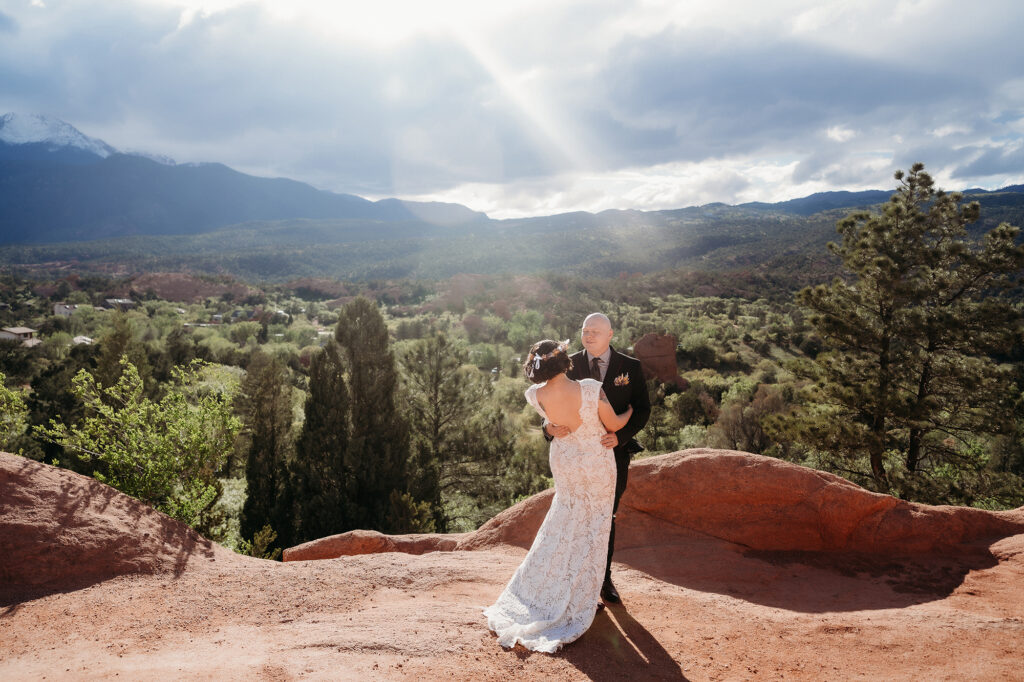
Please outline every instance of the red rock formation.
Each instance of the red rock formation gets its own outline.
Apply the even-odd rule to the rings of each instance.
[[[619,511],[618,549],[665,544],[670,538],[698,534],[757,550],[800,551],[841,551],[886,555],[963,552],[1024,531],[1024,508],[1007,512],[915,504],[869,492],[837,476],[766,457],[731,451],[697,449],[639,460],[631,467],[629,484]],[[129,573],[181,572],[190,564],[247,560],[205,539],[182,524],[93,479],[12,455],[0,454],[0,583],[38,585],[69,579],[92,581]],[[398,552],[421,554],[434,551],[477,550],[503,546],[529,547],[554,495],[549,489],[504,511],[470,534],[389,535],[363,530],[327,537],[285,550],[285,561],[332,558],[347,555]]]
[[[211,561],[245,561],[242,557],[204,538],[183,524],[155,510],[143,503],[91,478],[6,453],[0,455],[0,584],[34,586],[52,583],[86,584],[123,574],[180,573],[188,566]]]
[[[629,485],[621,503],[628,507],[627,515],[639,514],[755,549],[769,550],[846,551],[886,554],[910,554],[954,550],[977,542],[1024,533],[1024,508],[1008,512],[993,512],[969,508],[916,504],[868,491],[840,477],[767,457],[732,451],[697,449],[641,460],[631,467]]]
[[[764,456],[732,451],[697,449],[639,460],[631,466],[628,486],[618,512],[617,548],[644,546],[695,532],[757,550],[792,551],[836,551],[895,555],[971,551],[974,545],[1024,532],[1024,508],[1007,512],[993,512],[968,508],[916,504],[868,491],[840,477]],[[459,536],[439,535],[385,536],[356,531],[318,540],[285,550],[284,561],[326,558],[377,551],[399,551],[418,554],[430,551],[475,550],[502,545],[529,546],[550,504],[552,489],[534,496],[500,513],[474,532]]]
[[[86,477],[0,453],[0,679],[287,679],[299,675],[329,679],[505,680],[742,679],[833,680],[1019,679],[1024,647],[1024,509],[1001,513],[908,504],[869,493],[826,474],[743,453],[697,450],[636,461],[621,512],[614,578],[625,602],[600,611],[588,633],[554,657],[501,649],[486,630],[480,607],[494,600],[513,573],[531,539],[552,498],[549,490],[499,514],[478,531],[460,536],[389,536],[360,531],[317,542],[323,550],[366,553],[332,560],[282,563],[235,556],[205,542],[182,525]],[[745,543],[747,547],[837,548],[876,553],[755,551],[718,537]],[[958,555],[905,552],[951,547]]]
[[[649,333],[639,339],[633,346],[633,352],[640,361],[647,379],[656,379],[664,383],[674,383],[682,389],[687,388],[689,384],[686,380],[679,376],[676,359],[676,352],[677,340],[675,336]]]
[[[387,535],[376,531],[355,530],[349,532],[318,539],[284,550],[284,561],[327,559],[344,556],[390,552],[400,552],[417,555],[433,551],[453,551],[458,549],[459,541],[467,534],[449,534],[445,535],[429,534]]]

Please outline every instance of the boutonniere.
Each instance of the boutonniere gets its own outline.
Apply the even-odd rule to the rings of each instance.
[[[614,386],[627,386],[629,383],[629,376],[625,373],[624,373],[614,378]]]

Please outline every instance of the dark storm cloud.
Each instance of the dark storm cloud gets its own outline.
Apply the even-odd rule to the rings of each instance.
[[[956,167],[952,174],[953,178],[972,178],[996,175],[1007,175],[1024,173],[1024,147],[1018,146],[1010,149],[988,148],[980,151],[979,155],[969,163]]]
[[[609,108],[615,117],[607,122],[607,130],[618,130],[619,151],[623,158],[640,153],[648,163],[677,159],[699,160],[711,156],[765,152],[815,153],[822,140],[813,133],[838,124],[861,129],[889,129],[894,132],[928,125],[934,111],[944,111],[983,94],[983,87],[971,79],[921,71],[867,58],[838,53],[817,45],[773,42],[723,46],[722,41],[702,33],[666,32],[657,38],[621,45],[610,60],[605,76]]]

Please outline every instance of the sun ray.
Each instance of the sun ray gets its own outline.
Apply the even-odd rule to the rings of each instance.
[[[455,30],[454,34],[464,48],[490,76],[496,85],[521,114],[525,116],[544,141],[560,171],[592,168],[595,160],[583,142],[568,123],[561,118],[547,103],[550,99],[541,91],[542,85],[530,81],[539,79],[532,73],[517,74],[505,64],[498,54],[475,35],[465,30]]]

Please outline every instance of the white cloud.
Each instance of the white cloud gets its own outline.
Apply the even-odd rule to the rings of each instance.
[[[842,143],[851,140],[856,134],[856,132],[848,128],[840,126],[832,126],[827,129],[826,134],[829,139]]]
[[[889,186],[892,169],[883,159],[861,159],[853,168],[837,164],[824,170],[819,176],[796,183],[791,182],[798,162],[785,159],[735,158],[705,161],[662,164],[657,166],[588,174],[571,173],[550,177],[502,183],[469,183],[438,192],[409,197],[423,201],[445,201],[465,204],[496,218],[515,218],[581,210],[595,212],[610,209],[634,208],[642,210],[660,210],[719,202],[728,197],[729,203],[774,202],[835,188],[830,178],[841,173],[845,189],[856,190]]]

